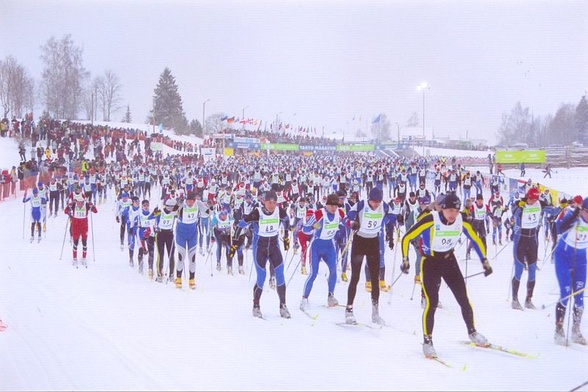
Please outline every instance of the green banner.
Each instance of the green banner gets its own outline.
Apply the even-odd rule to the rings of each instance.
[[[498,150],[500,151],[496,151],[496,162],[504,164],[525,163],[545,163],[546,159],[545,150],[534,150],[512,151],[502,151]]]
[[[267,150],[267,149],[271,150],[286,151],[298,151],[300,147],[296,144],[272,144],[262,143],[261,145],[261,149],[263,150]]]
[[[359,144],[357,145],[337,145],[337,151],[346,152],[363,152],[374,151],[376,147],[372,144]]]

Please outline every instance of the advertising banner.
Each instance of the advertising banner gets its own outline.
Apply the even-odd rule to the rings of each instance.
[[[515,151],[511,151],[497,150],[496,153],[496,162],[504,164],[515,164],[524,162],[525,163],[545,163],[546,159],[545,150],[531,150]]]

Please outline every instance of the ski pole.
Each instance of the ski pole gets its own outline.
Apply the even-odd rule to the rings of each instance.
[[[413,284],[413,286],[410,299],[412,301],[413,299],[416,286],[416,280]]]
[[[62,260],[62,256],[64,248],[65,240],[67,232],[68,227],[70,222],[70,219],[68,215],[68,220],[67,220],[65,229],[63,239],[61,251],[59,260],[61,261]]]
[[[25,233],[25,229],[26,211],[26,203],[23,203],[23,222],[22,239],[24,240]],[[25,198],[26,196],[26,189],[25,191]]]
[[[467,277],[468,271],[468,260],[466,257],[465,264],[465,274]],[[464,279],[464,282],[467,287],[467,280]]]
[[[298,265],[299,266],[301,261],[299,260],[295,268],[292,273],[290,278],[287,283],[286,286],[287,287],[293,278],[298,269]]]
[[[286,271],[288,271],[291,264],[296,254],[294,253],[293,253],[287,266]]]
[[[509,284],[508,289],[506,301],[508,302],[509,300],[510,295],[512,286],[512,279],[514,275],[515,264],[514,263],[517,261],[513,262],[511,274],[511,276],[509,280]]]
[[[483,271],[467,276],[464,277],[464,280],[467,279],[474,277],[478,275],[480,275],[484,273],[486,271]]]
[[[492,259],[493,260],[495,260],[498,255],[509,245],[508,243],[504,245],[495,255]]]
[[[250,282],[252,274],[253,266],[253,265],[255,262],[255,257],[252,256],[252,261],[250,265],[250,269],[249,274],[248,282]]]
[[[92,246],[93,262],[95,262],[95,245],[94,240],[93,223],[93,214],[91,210],[90,213],[91,230],[92,242]]]

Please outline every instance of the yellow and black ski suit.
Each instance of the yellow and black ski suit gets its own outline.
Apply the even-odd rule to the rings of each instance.
[[[482,241],[466,218],[463,212],[458,215],[455,222],[449,225],[441,212],[433,211],[424,216],[413,226],[407,232],[402,239],[401,247],[403,259],[407,258],[410,242],[420,236],[421,249],[423,256],[420,261],[421,265],[421,279],[423,291],[427,301],[423,314],[423,333],[426,341],[431,338],[434,325],[434,317],[439,299],[439,290],[442,278],[451,290],[461,308],[462,315],[469,334],[475,331],[473,311],[468,298],[464,279],[452,249],[462,232],[470,239],[477,254],[482,262],[486,257],[486,250]],[[442,238],[448,231],[452,234],[448,243]],[[452,229],[458,229],[460,232],[451,232]]]

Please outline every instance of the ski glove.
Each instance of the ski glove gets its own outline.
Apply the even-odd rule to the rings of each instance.
[[[410,264],[408,258],[403,258],[403,259],[402,263],[400,267],[401,271],[405,274],[408,274],[410,268]]]
[[[391,250],[395,249],[394,248],[394,241],[392,236],[391,236],[388,242],[388,245]]]
[[[359,222],[355,220],[351,220],[350,222],[349,220],[349,227],[353,230],[357,230],[361,227],[360,226]]]
[[[493,272],[492,268],[489,263],[487,259],[483,259],[483,260],[484,276],[486,277],[492,273]]]
[[[283,241],[284,243],[284,250],[287,251],[289,250],[290,244],[290,239],[288,237],[284,237]]]
[[[120,223],[120,217],[118,216],[116,216],[116,222],[119,223]]]

